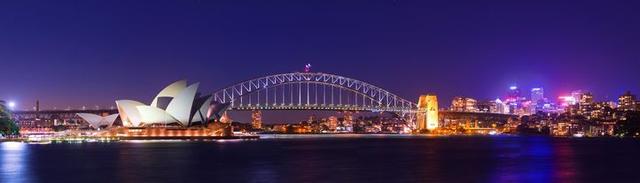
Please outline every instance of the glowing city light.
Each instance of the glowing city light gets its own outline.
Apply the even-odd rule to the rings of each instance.
[[[312,65],[310,64],[306,64],[304,69],[304,73],[305,72],[307,73],[311,71],[311,69]]]
[[[4,151],[21,151],[25,149],[26,146],[27,145],[21,142],[4,142],[0,145],[0,149]]]
[[[560,96],[559,98],[561,101],[563,106],[574,105],[576,102],[576,98],[572,96]]]
[[[519,88],[516,86],[512,86],[508,89],[513,90],[515,90]]]
[[[11,100],[8,104],[8,106],[10,109],[14,109],[16,107],[16,103],[12,101]]]

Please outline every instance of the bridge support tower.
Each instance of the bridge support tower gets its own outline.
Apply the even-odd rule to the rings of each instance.
[[[439,127],[438,113],[438,109],[437,96],[433,94],[421,95],[418,102],[418,111],[416,115],[416,126],[419,131],[426,130],[433,130]]]

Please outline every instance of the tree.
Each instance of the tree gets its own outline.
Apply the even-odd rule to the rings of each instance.
[[[1,100],[0,101],[0,118],[11,118],[11,114],[7,108],[6,109],[5,101]]]
[[[6,108],[5,103],[5,102],[0,100],[0,134],[4,136],[11,135],[18,135],[19,133],[19,128],[14,121],[11,116],[11,112]]]
[[[629,111],[624,114],[624,118],[623,119],[618,121],[616,126],[615,133],[616,135],[626,137],[630,137],[639,136],[640,132],[640,112],[634,111]]]

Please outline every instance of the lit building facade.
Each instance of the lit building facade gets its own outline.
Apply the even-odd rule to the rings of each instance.
[[[584,95],[584,92],[581,90],[576,90],[571,92],[571,96],[573,99],[574,100],[572,104],[571,102],[570,105],[574,105],[579,104],[580,100],[581,100],[583,95]]]
[[[520,89],[516,86],[511,86],[508,91],[507,96],[504,102],[507,106],[507,113],[513,114],[517,114],[522,112],[522,106],[521,102],[525,100],[525,98],[521,96],[521,94]]]
[[[328,119],[328,123],[327,128],[328,126],[329,131],[336,131],[338,126],[338,122],[339,122],[337,117],[335,116],[330,116]]]
[[[591,117],[591,114],[594,109],[594,105],[593,94],[589,92],[584,92],[580,97],[578,104],[579,104],[578,109],[578,114],[584,115],[588,117]]]
[[[344,119],[342,123],[343,129],[343,131],[350,132],[354,131],[353,130],[353,121],[354,123],[353,117],[353,113],[349,111],[345,111],[344,114]]]
[[[589,92],[585,92],[587,93],[582,94],[579,101],[580,105],[592,105],[594,101],[593,96],[593,94]]]
[[[618,102],[618,109],[622,110],[623,111],[634,111],[638,110],[638,104],[636,100],[636,96],[630,93],[632,92],[628,91],[626,93],[619,97]]]
[[[451,106],[450,110],[460,112],[479,112],[478,107],[478,101],[472,98],[460,97],[454,97],[454,100],[453,98]]]
[[[259,110],[253,110],[252,113],[251,118],[252,116],[252,128],[255,129],[262,129],[262,112]]]
[[[497,105],[495,101],[491,100],[486,101],[478,102],[478,110],[479,112],[488,113],[496,113],[497,109]]]
[[[498,99],[495,100],[496,106],[496,111],[492,112],[495,113],[508,114],[510,113],[509,109],[510,109],[509,105],[498,98]]]
[[[532,103],[536,104],[540,103],[544,101],[544,89],[542,88],[532,88],[531,91],[531,99]]]
[[[573,96],[562,96],[558,97],[558,98],[560,102],[561,106],[565,107],[567,106],[574,105],[578,102],[577,101]]]
[[[510,87],[509,88],[509,89],[507,97],[509,99],[517,100],[521,97],[520,94],[521,93],[519,88],[516,86],[512,86]]]

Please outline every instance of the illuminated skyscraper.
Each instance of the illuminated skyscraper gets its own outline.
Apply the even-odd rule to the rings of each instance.
[[[561,96],[557,98],[561,101],[561,105],[565,107],[571,105],[575,105],[576,103],[576,99],[572,96]]]
[[[540,103],[541,100],[544,100],[544,89],[542,88],[532,88],[531,91],[531,99],[532,103],[536,104]]]
[[[542,88],[532,88],[531,91],[531,102],[529,107],[532,114],[533,114],[539,111],[544,111],[544,105],[545,105],[547,101],[545,97],[544,99],[544,89]]]
[[[437,96],[435,95],[429,94],[420,96],[418,104],[418,113],[416,117],[417,126],[418,130],[433,130],[439,127],[438,120],[438,109]]]
[[[591,114],[594,109],[594,104],[593,97],[592,93],[588,92],[582,94],[580,100],[579,98],[578,114],[580,114],[586,116],[591,116]]]
[[[261,114],[262,114],[260,110],[253,110],[252,113],[252,128],[255,129],[262,129],[262,121]]]
[[[509,98],[506,100],[509,100],[510,99],[515,101],[519,99],[520,97],[520,89],[516,86],[512,86],[508,88],[510,89],[509,90],[507,98]]]
[[[576,91],[572,91],[571,95],[573,98],[575,100],[573,104],[570,105],[580,104],[579,103],[581,99],[584,94],[585,93],[581,90],[574,90]]]
[[[503,101],[498,98],[495,100],[496,106],[496,111],[492,112],[493,113],[499,113],[506,114],[510,113],[508,104],[504,103]]]
[[[508,106],[508,110],[510,114],[517,114],[520,108],[521,110],[522,106],[521,102],[524,101],[524,97],[521,97],[521,93],[519,88],[516,86],[510,86],[508,91],[507,96],[504,102]]]

